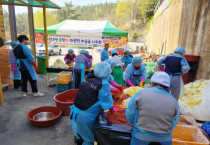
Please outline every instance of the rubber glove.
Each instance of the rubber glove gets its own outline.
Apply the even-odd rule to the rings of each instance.
[[[101,59],[101,62],[103,62],[103,59]]]
[[[16,69],[14,63],[11,63],[11,67],[14,73],[15,71],[16,73]]]
[[[126,79],[126,83],[127,82],[129,86],[134,87],[135,85],[128,79]]]
[[[114,113],[114,112],[118,111],[118,108],[113,106],[113,107],[109,109],[110,113]]]
[[[121,90],[118,89],[114,87],[110,87],[110,91],[113,93],[119,94],[120,92],[121,94]]]
[[[34,68],[36,73],[38,73],[39,72],[36,64],[35,61],[30,64],[32,64]]]
[[[123,92],[123,88],[114,81],[111,81],[110,84],[118,89],[122,92]]]
[[[69,59],[64,59],[65,62],[69,62]]]

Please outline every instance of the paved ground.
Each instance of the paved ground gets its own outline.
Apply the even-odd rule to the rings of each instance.
[[[69,122],[69,118],[62,116],[58,122],[53,126],[46,128],[37,128],[32,126],[28,120],[26,116],[28,112],[32,109],[43,106],[55,106],[55,103],[53,99],[54,95],[56,95],[56,86],[52,87],[46,87],[46,79],[44,75],[39,75],[38,83],[38,87],[39,91],[47,95],[40,97],[33,97],[32,95],[27,97],[22,97],[22,91],[16,91],[11,87],[6,91],[3,92],[5,102],[8,104],[4,106],[0,106],[0,145],[74,145],[73,137],[74,138],[70,123]],[[63,59],[69,48],[62,48],[63,51],[61,55],[57,55],[51,56],[49,62],[51,66],[57,58]],[[96,50],[88,50],[94,59],[93,64],[100,62],[100,53],[96,52]],[[79,50],[75,49],[76,56]],[[28,86],[29,91],[31,92],[30,86]]]
[[[44,106],[55,106],[55,102],[54,102],[53,98],[56,93],[56,87],[46,87],[45,76],[39,75],[38,83],[38,87],[40,91],[46,94],[45,96],[41,97],[33,97],[32,95],[27,97],[22,97],[21,91],[15,91],[11,86],[8,90],[3,92],[5,102],[8,104],[4,106],[0,106],[0,145],[74,145],[73,138],[73,133],[71,127],[69,123],[69,117],[61,116],[60,120],[53,126],[46,128],[37,128],[32,126],[28,120],[26,116],[29,111],[37,107]],[[30,93],[32,88],[28,87],[30,91]]]

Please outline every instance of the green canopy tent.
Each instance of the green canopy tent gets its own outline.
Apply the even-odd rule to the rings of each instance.
[[[57,24],[47,27],[47,33],[50,34],[62,34],[81,35],[90,35],[90,34],[98,36],[128,36],[128,33],[124,31],[118,29],[114,26],[108,21],[89,21],[71,20],[66,20]],[[38,33],[44,33],[44,29],[42,28],[38,28],[40,29],[35,29],[35,32]]]

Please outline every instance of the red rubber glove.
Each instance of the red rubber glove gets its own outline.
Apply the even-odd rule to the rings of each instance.
[[[103,59],[101,59],[101,62],[103,62]]]
[[[16,73],[16,69],[14,63],[11,63],[11,67],[14,73],[15,71]]]
[[[34,68],[36,73],[38,73],[39,72],[36,64],[35,61],[30,64],[32,64]]]
[[[126,79],[126,83],[127,82],[129,86],[134,87],[135,85],[128,79]]]

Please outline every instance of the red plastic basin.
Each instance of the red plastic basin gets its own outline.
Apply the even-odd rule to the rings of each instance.
[[[191,61],[191,62],[198,61],[199,60],[199,56],[195,55],[185,54],[183,54],[183,58],[184,56],[188,62]]]
[[[56,95],[55,94],[54,101],[56,102],[56,106],[60,108],[62,111],[62,115],[65,116],[69,116],[70,114],[70,110],[69,106],[72,106],[74,103],[74,101],[76,97],[76,95],[78,91],[78,89],[73,89],[60,93]]]
[[[27,117],[29,121],[30,121],[33,126],[42,128],[44,127],[48,127],[56,123],[61,115],[62,113],[61,109],[57,107],[51,106],[45,106],[37,108],[36,108],[32,110],[29,113],[28,111]],[[52,117],[54,118],[44,121],[33,120],[33,116],[41,112],[49,112],[53,113],[54,116]]]

